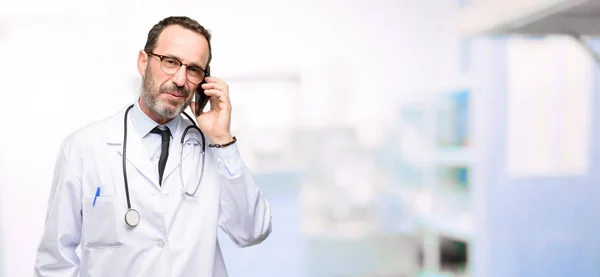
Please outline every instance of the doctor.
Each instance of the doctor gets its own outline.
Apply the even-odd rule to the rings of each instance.
[[[217,237],[218,228],[222,229],[238,247],[247,247],[261,243],[271,233],[271,212],[269,204],[240,156],[238,142],[230,132],[231,107],[228,85],[219,79],[206,74],[211,58],[210,34],[203,26],[188,17],[168,17],[159,22],[149,31],[145,47],[138,55],[137,68],[143,79],[140,99],[112,116],[78,130],[66,139],[60,148],[51,189],[44,230],[35,261],[35,276],[108,276],[112,277],[155,276],[228,276]],[[195,117],[202,134],[191,127],[186,134],[185,143],[180,143],[184,130],[195,123],[180,114],[189,105],[195,114],[193,93],[202,82],[206,95],[210,96],[210,110]],[[81,255],[76,254],[77,246],[81,246]]]

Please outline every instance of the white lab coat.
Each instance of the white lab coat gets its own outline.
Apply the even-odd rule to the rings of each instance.
[[[269,203],[265,200],[250,171],[242,162],[237,176],[227,177],[216,170],[217,161],[212,148],[207,148],[205,175],[195,198],[190,198],[182,194],[179,172],[180,138],[185,127],[191,124],[188,119],[182,117],[173,136],[169,157],[164,174],[162,188],[159,184],[155,167],[151,166],[148,155],[134,131],[130,112],[128,121],[127,168],[131,206],[140,213],[141,221],[136,228],[129,228],[124,221],[127,204],[123,177],[122,150],[124,109],[116,115],[78,130],[66,139],[62,145],[57,160],[48,207],[45,227],[35,263],[35,276],[70,276],[145,277],[228,276],[217,237],[219,226],[239,248],[261,243],[271,233],[271,213]],[[100,185],[101,193],[93,207],[93,202],[96,190]],[[81,258],[76,253],[77,245],[81,245]],[[240,155],[237,149],[229,155]]]

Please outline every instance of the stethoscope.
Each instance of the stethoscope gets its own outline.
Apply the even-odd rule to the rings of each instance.
[[[194,121],[186,112],[182,112],[193,124],[186,127],[181,137],[181,153],[180,157],[181,161],[179,168],[180,168],[181,186],[186,196],[195,197],[195,195],[198,190],[204,174],[205,156],[206,145],[205,144],[205,137],[201,130],[199,129]],[[193,193],[188,193],[184,186],[183,173],[183,150],[185,141],[184,140],[187,134],[190,129],[195,129],[201,135],[202,141],[202,163],[200,177]],[[127,129],[127,125],[128,114],[130,110],[135,105],[131,105],[125,110],[124,121],[123,155],[122,160],[124,182],[128,209],[125,215],[125,221],[128,226],[133,227],[137,227],[141,219],[138,211],[131,208],[126,168]]]

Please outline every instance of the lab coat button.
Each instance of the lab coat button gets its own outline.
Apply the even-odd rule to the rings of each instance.
[[[158,242],[157,245],[159,248],[163,248],[165,244],[164,241],[163,242],[162,240]]]

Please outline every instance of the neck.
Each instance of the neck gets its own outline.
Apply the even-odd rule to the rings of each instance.
[[[172,120],[172,118],[165,118],[160,115],[148,107],[141,97],[138,99],[138,103],[143,113],[145,114],[158,124],[161,125],[165,124]]]

